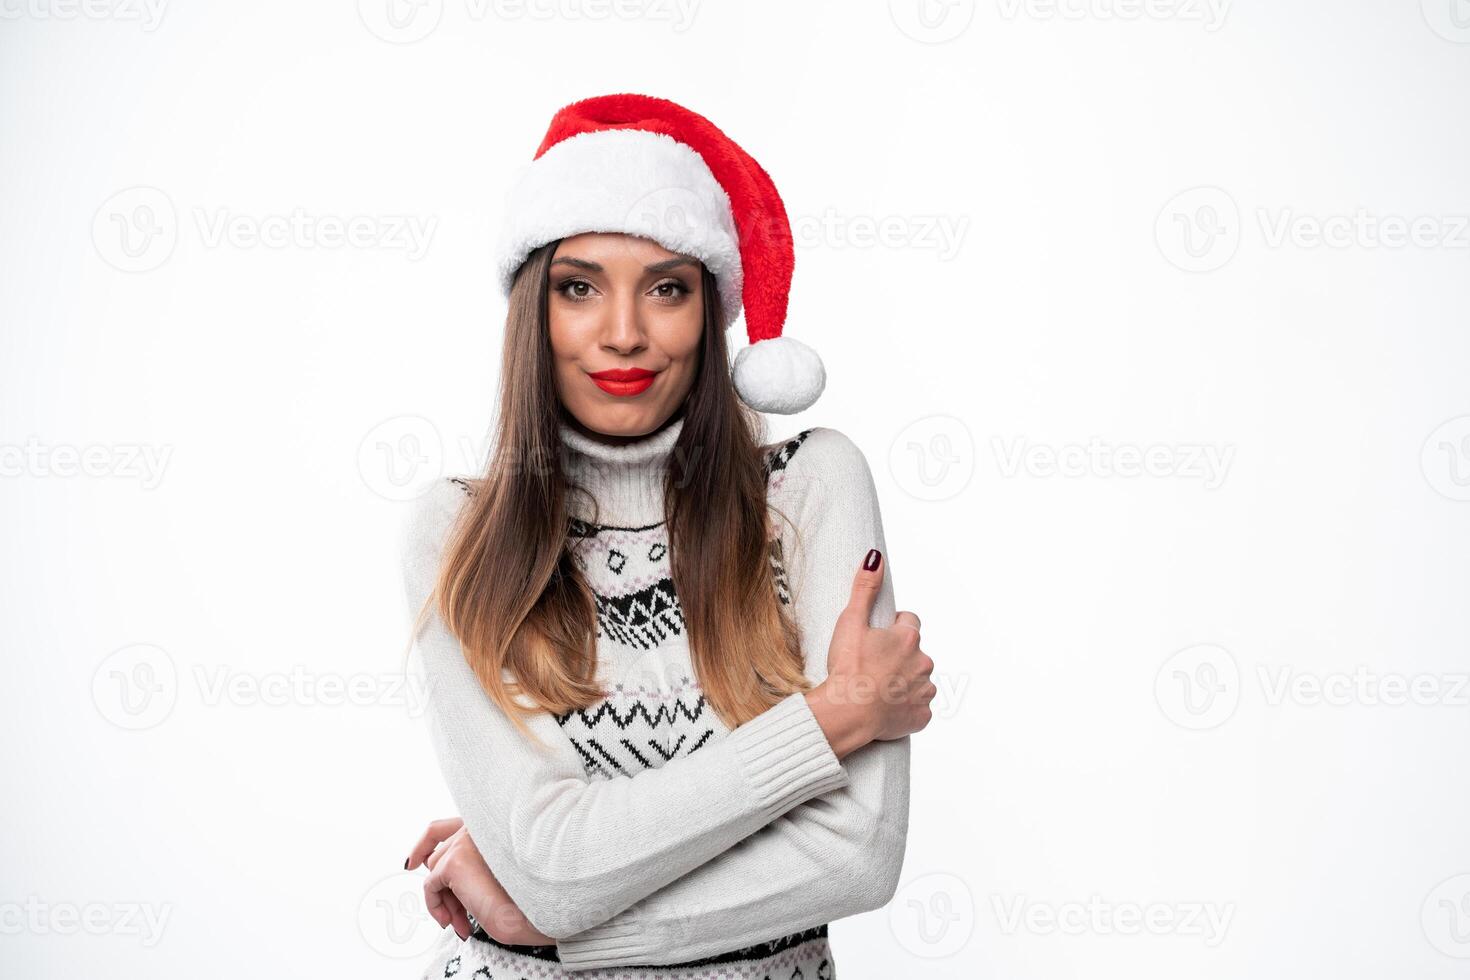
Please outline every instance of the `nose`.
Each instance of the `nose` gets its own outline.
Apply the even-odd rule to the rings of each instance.
[[[604,349],[623,355],[632,355],[642,350],[647,342],[636,290],[617,290],[616,300],[603,306],[605,313],[601,333],[601,342]]]

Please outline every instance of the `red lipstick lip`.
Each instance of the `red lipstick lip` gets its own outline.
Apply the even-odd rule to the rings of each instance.
[[[657,372],[640,368],[626,368],[622,369],[611,369],[595,372],[589,372],[589,376],[595,380],[604,381],[627,382],[644,380],[653,377]]]
[[[609,394],[620,397],[636,396],[649,388],[657,372],[639,368],[626,368],[591,372],[588,375],[599,388]]]

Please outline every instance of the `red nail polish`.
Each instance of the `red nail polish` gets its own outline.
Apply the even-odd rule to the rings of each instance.
[[[864,570],[873,571],[877,569],[881,562],[881,552],[877,549],[870,549],[865,558],[863,565]]]

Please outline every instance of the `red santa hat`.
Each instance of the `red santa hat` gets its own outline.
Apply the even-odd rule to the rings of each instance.
[[[727,330],[744,310],[749,345],[738,351],[732,369],[732,381],[742,401],[763,413],[794,414],[814,404],[826,384],[823,362],[812,348],[782,333],[794,263],[792,236],[784,205],[770,177],[752,157],[704,117],[670,101],[638,94],[614,94],[580,100],[558,110],[532,161],[520,170],[509,191],[496,271],[507,296],[516,272],[531,251],[549,242],[585,232],[620,232],[649,238],[667,249],[700,258],[716,279]]]

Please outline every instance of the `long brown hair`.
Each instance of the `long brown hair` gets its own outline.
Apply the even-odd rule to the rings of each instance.
[[[503,347],[498,416],[492,452],[483,477],[465,481],[471,491],[449,536],[435,587],[424,608],[433,602],[488,695],[536,742],[523,718],[543,711],[558,714],[592,706],[604,696],[596,680],[596,613],[594,597],[567,549],[569,493],[580,491],[564,475],[558,426],[566,414],[557,394],[549,336],[548,271],[558,241],[533,251],[517,272],[511,292]],[[730,380],[726,340],[715,277],[702,267],[703,333],[699,369],[682,409],[683,423],[666,472],[664,503],[673,579],[682,610],[694,669],[708,704],[731,729],[759,714],[790,693],[808,689],[798,631],[779,599],[772,570],[774,518],[788,519],[768,506],[759,415],[740,402]]]

